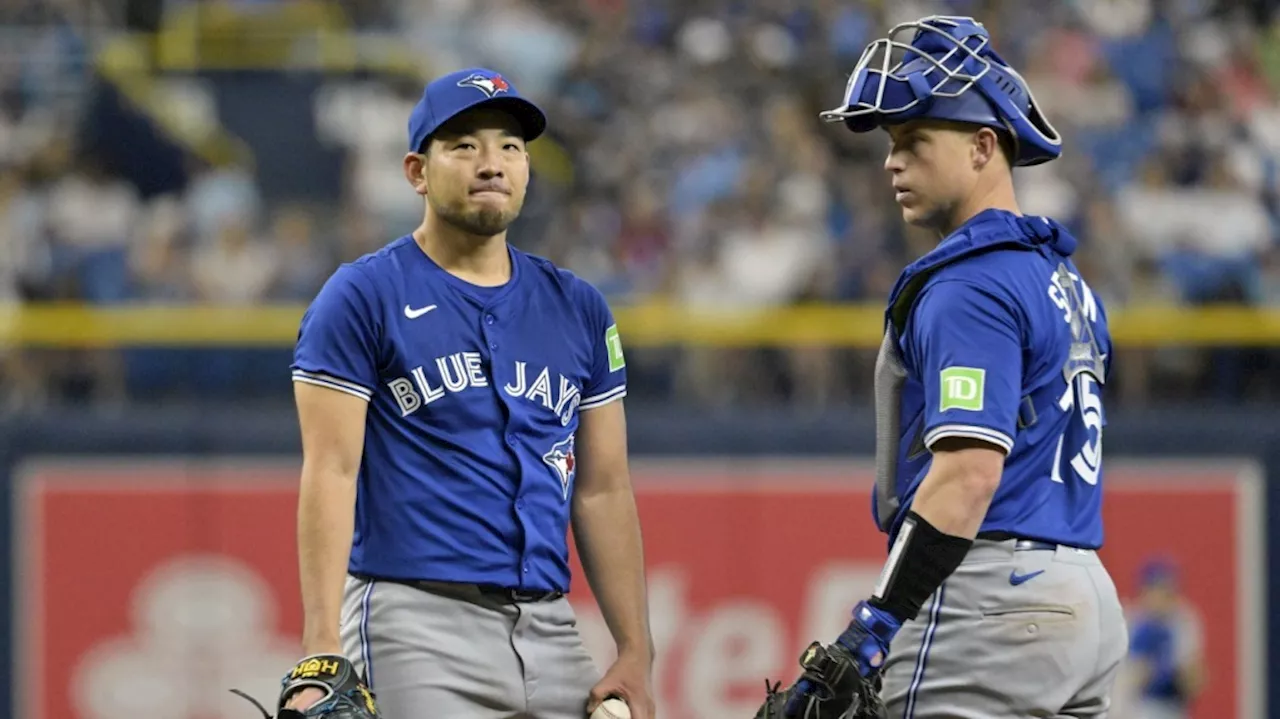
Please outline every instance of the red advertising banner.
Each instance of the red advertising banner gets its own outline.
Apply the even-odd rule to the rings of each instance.
[[[38,464],[21,472],[15,547],[20,586],[14,627],[18,629],[15,715],[30,719],[115,719],[122,716],[176,719],[248,719],[255,711],[226,690],[233,686],[273,701],[280,675],[298,656],[300,627],[294,529],[297,467],[290,463],[118,463]],[[885,557],[885,540],[874,528],[869,510],[870,468],[864,463],[790,461],[639,463],[633,469],[645,534],[653,627],[658,653],[655,676],[663,719],[715,719],[751,716],[763,696],[763,678],[792,679],[800,650],[812,639],[831,640],[846,623],[850,605],[869,594]],[[1171,557],[1181,566],[1187,603],[1198,611],[1209,677],[1195,716],[1218,719],[1258,717],[1263,687],[1263,505],[1256,466],[1232,462],[1166,465],[1111,461],[1107,479],[1105,560],[1125,600],[1136,597],[1139,566],[1153,556]],[[581,577],[572,594],[584,640],[602,663],[610,660],[612,643]]]

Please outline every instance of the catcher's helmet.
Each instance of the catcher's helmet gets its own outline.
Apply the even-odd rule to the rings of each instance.
[[[931,16],[894,26],[886,37],[869,44],[849,79],[842,107],[821,113],[822,119],[830,122],[843,121],[850,130],[860,133],[919,118],[950,120],[987,126],[1007,132],[1013,141],[1015,166],[1037,165],[1057,158],[1061,153],[1061,138],[1039,109],[1024,79],[993,50],[987,29],[970,17]],[[906,31],[915,31],[908,44],[897,39]]]

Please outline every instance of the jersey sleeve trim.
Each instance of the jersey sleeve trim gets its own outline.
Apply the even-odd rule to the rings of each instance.
[[[372,390],[356,383],[326,374],[294,369],[292,373],[293,381],[325,387],[346,393],[368,401],[372,399]]]
[[[975,425],[953,424],[945,424],[934,428],[926,433],[924,440],[925,447],[931,450],[934,443],[943,438],[952,437],[962,437],[983,440],[997,445],[1004,449],[1007,455],[1012,449],[1014,440],[1005,433],[989,428]]]
[[[599,407],[620,399],[626,396],[627,390],[626,385],[621,385],[605,392],[591,397],[584,398],[579,405],[580,410],[590,409]]]

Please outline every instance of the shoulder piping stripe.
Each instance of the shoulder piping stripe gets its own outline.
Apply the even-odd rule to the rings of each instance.
[[[936,441],[945,437],[963,437],[979,439],[996,444],[1007,451],[1011,451],[1014,443],[1013,439],[1002,432],[988,428],[974,425],[949,424],[937,427],[926,434],[924,440],[925,447],[931,447]]]
[[[340,391],[368,400],[372,399],[372,392],[360,385],[324,374],[296,370],[291,374],[294,381],[326,387]]]
[[[626,385],[621,385],[606,392],[583,399],[579,405],[579,409],[589,409],[605,405],[622,398],[626,396],[627,390]]]

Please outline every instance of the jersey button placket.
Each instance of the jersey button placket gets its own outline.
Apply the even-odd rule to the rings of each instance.
[[[483,333],[488,343],[488,348],[492,351],[499,350],[499,344],[491,334],[490,327],[496,331],[497,318],[492,312],[486,311],[483,317],[484,328]],[[520,517],[519,521],[523,528],[527,544],[529,532],[528,523],[525,514],[526,503],[521,495],[514,503],[514,509]],[[529,575],[531,568],[528,558],[528,547],[526,546],[521,557],[521,573],[522,579],[519,583],[523,585],[525,580],[523,578]],[[517,444],[517,438],[514,432],[509,432],[506,436],[506,441],[509,446],[514,448]]]
[[[483,318],[483,321],[487,328],[491,328],[496,324],[497,318],[492,312],[486,311]],[[488,341],[488,346],[491,351],[497,350],[500,347],[487,329],[484,333],[486,338]]]

